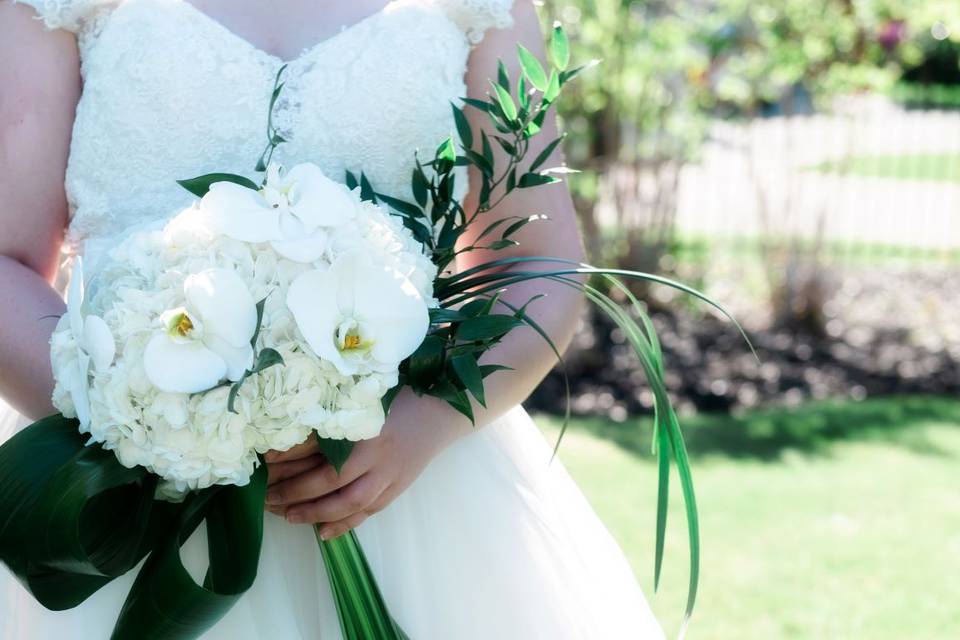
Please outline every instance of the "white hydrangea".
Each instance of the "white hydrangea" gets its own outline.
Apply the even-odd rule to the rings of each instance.
[[[262,452],[288,449],[316,433],[327,438],[359,440],[378,436],[385,419],[381,398],[398,382],[398,364],[422,342],[428,327],[435,267],[416,240],[392,215],[325,177],[313,165],[301,165],[286,172],[272,166],[266,187],[258,192],[229,183],[218,183],[203,200],[180,213],[163,227],[133,231],[109,250],[83,292],[83,275],[78,267],[68,301],[68,310],[51,339],[51,356],[56,382],[53,404],[67,416],[80,418],[82,431],[114,453],[125,467],[141,466],[165,479],[160,494],[173,496],[219,484],[246,484]],[[230,387],[250,364],[251,304],[265,300],[256,353],[265,348],[277,350],[284,362],[243,379],[232,412],[227,411]],[[234,226],[231,215],[239,209],[241,225]]]

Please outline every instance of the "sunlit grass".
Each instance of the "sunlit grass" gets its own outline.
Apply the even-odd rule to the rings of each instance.
[[[860,177],[872,177],[911,180],[924,180],[960,183],[960,154],[882,155],[858,156],[846,160],[826,162],[816,167],[820,171]]]
[[[703,569],[700,597],[689,637],[694,640],[751,639],[814,639],[916,640],[960,637],[960,488],[960,401],[912,397],[853,403],[809,405],[795,411],[756,412],[741,418],[703,416],[686,421],[700,506],[703,544]],[[656,468],[648,452],[649,430],[602,420],[576,420],[561,449],[561,457],[623,547],[669,634],[675,633],[682,613],[686,586],[686,540],[679,497],[674,486],[663,583],[659,594],[652,596],[652,580]],[[558,433],[556,418],[539,418],[549,437]]]

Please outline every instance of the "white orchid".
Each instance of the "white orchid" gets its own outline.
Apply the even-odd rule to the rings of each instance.
[[[213,183],[199,205],[207,225],[213,231],[244,242],[269,242],[278,254],[296,262],[310,263],[322,257],[328,246],[328,229],[348,222],[359,205],[359,199],[343,185],[331,180],[314,164],[302,163],[285,172],[278,164],[268,166],[266,184],[258,191],[230,182]]]
[[[173,393],[198,393],[212,388],[225,378],[237,382],[253,364],[253,350],[251,340],[256,329],[257,317],[256,306],[244,281],[234,271],[215,267],[187,277],[183,286],[186,306],[167,310],[159,318],[162,329],[152,337],[144,353],[144,369],[151,382],[162,391]]]
[[[426,302],[415,286],[403,274],[388,266],[376,263],[360,252],[349,252],[339,257],[328,269],[308,271],[300,275],[292,282],[287,295],[287,305],[307,343],[317,356],[331,362],[343,376],[395,369],[402,360],[412,354],[423,341],[429,327],[429,316]]]
[[[91,364],[98,371],[105,371],[112,363],[116,353],[115,341],[107,323],[99,316],[91,314],[84,317],[82,310],[84,295],[84,280],[82,259],[78,257],[75,262],[68,292],[67,305],[67,313],[69,326],[76,348],[76,359],[67,371],[62,372],[61,382],[72,399],[78,420],[84,429],[89,428],[90,418],[89,375]]]

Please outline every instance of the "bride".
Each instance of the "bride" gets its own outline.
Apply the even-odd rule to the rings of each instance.
[[[30,420],[52,413],[48,339],[64,303],[54,287],[62,255],[93,254],[132,225],[165,217],[190,201],[174,180],[217,170],[249,174],[258,155],[272,80],[285,63],[287,84],[274,119],[287,141],[274,158],[287,164],[312,161],[334,177],[364,170],[378,191],[405,196],[416,149],[432,149],[453,130],[450,100],[484,95],[501,59],[511,62],[518,41],[542,56],[537,18],[530,0],[433,0],[0,0],[0,303],[0,394],[11,406],[0,415],[0,443]],[[251,590],[205,638],[337,639],[341,637],[331,593],[309,524],[320,522],[324,538],[355,528],[392,612],[412,639],[660,639],[660,630],[622,554],[562,467],[520,404],[553,364],[550,351],[533,332],[515,332],[490,358],[515,369],[489,379],[489,405],[474,428],[441,402],[404,395],[395,402],[381,437],[360,443],[339,476],[310,445],[268,455],[270,484],[266,528],[258,579]],[[135,572],[114,581],[73,611],[47,612],[0,565],[0,639],[107,639]],[[517,253],[581,257],[569,193],[556,188],[515,193],[495,215],[550,214],[549,226],[528,226]],[[534,314],[558,344],[566,345],[574,331],[580,300],[556,284]],[[205,536],[194,534],[181,552],[192,571],[202,576]],[[522,303],[531,296],[521,285],[509,294]],[[488,259],[472,251],[469,261]]]

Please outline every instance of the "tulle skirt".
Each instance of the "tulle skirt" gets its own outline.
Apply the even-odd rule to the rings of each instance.
[[[655,639],[664,637],[622,553],[559,461],[550,462],[551,448],[521,406],[499,420],[461,440],[437,457],[402,497],[358,528],[358,535],[393,615],[413,640]],[[311,527],[291,524],[268,513],[258,578],[250,591],[204,638],[210,640],[282,639],[287,640],[339,640],[341,636],[329,586]],[[136,571],[109,584],[76,609],[57,613],[44,610],[0,565],[0,640],[100,640],[108,637]],[[205,535],[198,530],[181,551],[188,567],[199,578],[204,571]],[[25,422],[0,404],[0,443]]]

